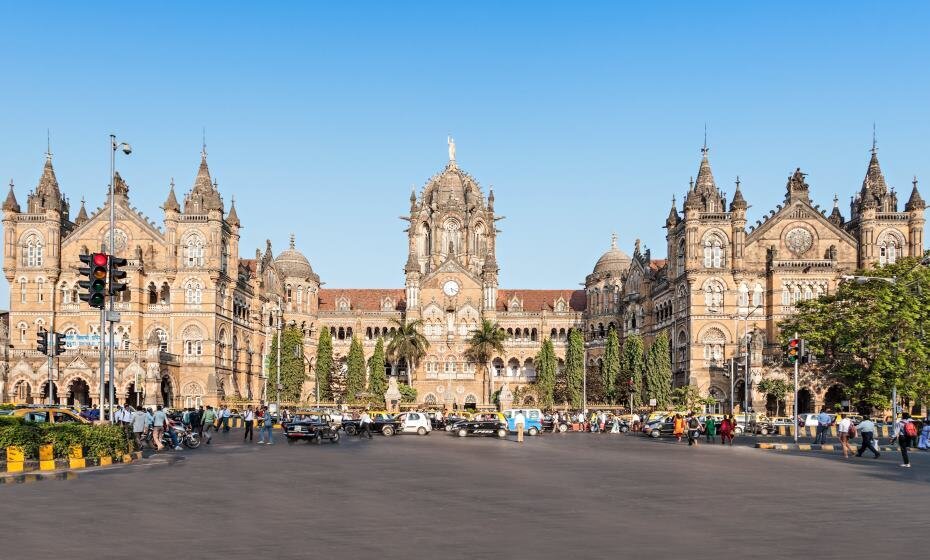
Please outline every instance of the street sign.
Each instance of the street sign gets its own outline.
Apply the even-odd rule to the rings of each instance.
[[[657,406],[657,399],[653,399],[655,398],[649,400],[649,406],[650,406],[654,407]]]
[[[71,332],[65,335],[65,344],[67,348],[86,347],[98,347],[100,343],[100,336],[93,334],[83,335]]]
[[[106,313],[106,319],[108,322],[115,323],[120,322],[121,318],[119,311],[115,311],[107,310]]]

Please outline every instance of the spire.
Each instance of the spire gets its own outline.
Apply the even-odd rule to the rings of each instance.
[[[83,196],[81,200],[81,205],[78,213],[75,219],[74,223],[79,226],[88,221],[88,217],[85,206],[85,201]]]
[[[412,250],[408,252],[408,258],[404,269],[405,273],[420,272],[420,267],[415,255]]]
[[[41,177],[38,184],[32,194],[27,197],[28,209],[29,213],[39,213],[50,209],[60,211],[63,206],[63,202],[52,162],[52,155],[49,149],[46,153],[46,159]]]
[[[735,181],[736,189],[732,200],[729,208],[731,213],[735,210],[745,210],[748,206],[742,194],[740,186],[741,186],[741,182],[739,176],[737,176]]]
[[[172,176],[170,183],[169,193],[165,202],[162,208],[166,211],[180,212],[180,206],[178,202],[174,191],[175,183]]]
[[[866,174],[862,184],[862,194],[867,190],[871,191],[876,198],[880,198],[887,193],[888,189],[883,173],[881,169],[877,155],[877,149],[873,137],[873,147],[871,151],[871,155],[870,160]]]
[[[611,235],[611,240],[610,249],[615,251],[618,247],[617,246],[618,235],[614,231]]]
[[[235,202],[235,197],[232,197],[231,202],[231,207],[226,219],[227,224],[239,227],[241,224],[236,211]]]
[[[2,209],[4,212],[19,213],[20,211],[20,207],[16,199],[14,192],[14,183],[12,177],[9,184],[9,191],[4,203],[3,204]]]
[[[295,250],[296,246],[295,241],[295,234],[291,233],[289,237],[289,246],[290,250]]]
[[[845,222],[841,214],[839,207],[839,199],[836,193],[833,200],[834,204],[830,215],[828,218],[835,226],[840,226]]]
[[[495,198],[494,194],[493,185],[491,185],[489,189],[488,204],[488,210],[492,211],[493,213],[494,207]]]
[[[202,148],[200,165],[191,192],[186,196],[184,209],[185,213],[190,213],[205,214],[211,210],[218,210],[222,212],[223,208],[223,204],[216,186],[216,183],[212,180],[207,162],[207,155],[205,141]]]
[[[678,224],[680,220],[677,210],[676,201],[676,197],[673,195],[671,202],[671,206],[668,217],[666,223],[666,227],[671,228]]]
[[[482,272],[497,272],[499,269],[493,250],[489,249],[482,268]]]
[[[716,190],[716,186],[710,166],[708,156],[709,152],[709,148],[707,144],[707,128],[705,122],[704,135],[704,143],[701,149],[702,157],[695,186],[695,191],[705,191]]]
[[[905,206],[905,210],[909,212],[918,210],[923,211],[926,207],[926,205],[918,191],[918,181],[915,175],[912,182],[912,191],[909,199]],[[12,194],[12,187],[11,192]]]

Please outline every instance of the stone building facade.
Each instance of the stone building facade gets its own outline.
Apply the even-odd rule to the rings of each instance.
[[[321,327],[332,333],[337,368],[345,362],[353,335],[360,339],[369,358],[379,337],[390,337],[396,319],[421,320],[430,351],[412,372],[404,363],[387,363],[387,371],[416,387],[422,404],[470,406],[486,405],[493,390],[506,383],[512,391],[531,385],[535,377],[534,359],[545,337],[552,338],[561,367],[571,329],[584,330],[589,376],[599,373],[608,330],[616,329],[621,338],[641,334],[648,346],[660,331],[669,333],[674,385],[694,385],[702,395],[713,395],[724,410],[732,399],[742,409],[746,377],[750,383],[750,406],[760,410],[764,404],[755,387],[764,376],[783,375],[776,323],[793,311],[795,302],[834,291],[844,273],[923,254],[924,203],[915,183],[904,207],[885,181],[874,148],[862,186],[852,198],[849,218],[843,216],[836,198],[829,214],[812,201],[806,175],[796,169],[787,180],[784,201],[751,226],[739,181],[729,202],[713,177],[706,147],[680,209],[674,200],[666,221],[667,259],[656,259],[636,241],[631,257],[617,247],[616,235],[585,280],[583,289],[528,290],[499,288],[494,195],[458,166],[452,141],[447,164],[409,197],[404,287],[380,289],[326,289],[291,237],[289,248],[274,256],[270,241],[251,258],[239,257],[239,218],[233,201],[228,210],[208,167],[206,149],[182,207],[171,182],[158,226],[129,204],[129,185],[116,177],[116,245],[112,252],[128,258],[128,289],[116,304],[123,317],[116,329],[116,392],[120,401],[183,406],[234,399],[256,402],[268,394],[264,365],[279,323],[302,329],[308,376],[302,398],[313,403],[316,391],[311,374]],[[70,335],[74,342],[53,368],[54,395],[61,404],[95,404],[99,385],[97,349],[92,346],[99,331],[99,313],[77,300],[78,254],[108,249],[108,204],[89,214],[83,203],[73,220],[48,155],[39,181],[21,209],[12,186],[2,207],[4,236],[3,271],[11,287],[10,309],[5,324],[8,339],[0,369],[0,402],[44,401],[49,389],[46,360],[34,350],[37,330],[50,329]],[[507,335],[505,352],[492,358],[492,376],[465,358],[466,340],[483,318],[497,322]],[[830,384],[812,372],[804,377],[802,410],[830,400]],[[743,372],[748,347],[749,374]]]

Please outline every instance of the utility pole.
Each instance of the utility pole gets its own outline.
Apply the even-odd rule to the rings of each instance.
[[[798,395],[799,373],[799,364],[803,356],[803,352],[799,359],[795,360],[794,367],[794,387],[793,410],[793,425],[794,443],[797,444],[799,427],[798,424]],[[794,333],[794,338],[798,340],[799,336],[797,332]]]
[[[734,402],[735,390],[734,386],[735,376],[735,367],[736,361],[735,357],[731,357],[730,362],[730,403],[729,401],[730,407],[730,416],[732,417],[734,413]]]
[[[277,312],[277,345],[276,368],[277,373],[276,392],[276,413],[280,416],[280,400],[281,378],[281,345],[282,323],[282,311],[279,305]]]

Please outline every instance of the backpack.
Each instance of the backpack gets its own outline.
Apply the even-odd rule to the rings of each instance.
[[[851,423],[848,430],[848,437],[853,438],[857,437],[857,427],[853,424]]]
[[[906,421],[904,424],[904,433],[909,437],[917,437],[917,432],[916,425],[911,421]]]
[[[696,418],[692,418],[689,422],[689,428],[693,430],[698,429],[700,425],[698,420]]]

